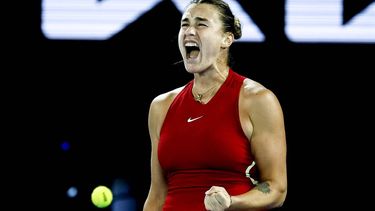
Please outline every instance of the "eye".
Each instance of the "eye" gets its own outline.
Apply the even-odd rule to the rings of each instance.
[[[197,27],[201,28],[205,28],[209,26],[207,24],[203,22],[199,22],[197,25]]]
[[[186,23],[181,23],[181,27],[188,27],[188,24]]]

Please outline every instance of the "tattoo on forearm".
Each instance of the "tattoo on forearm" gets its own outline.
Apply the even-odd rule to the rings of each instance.
[[[261,182],[263,183],[259,183],[255,188],[263,193],[270,193],[270,191],[269,184],[266,182]]]

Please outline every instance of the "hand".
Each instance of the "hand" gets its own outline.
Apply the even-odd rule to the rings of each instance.
[[[231,204],[231,200],[230,196],[224,187],[212,186],[209,190],[204,193],[206,194],[205,197],[204,202],[206,210],[215,211],[223,211],[228,208],[229,208]]]

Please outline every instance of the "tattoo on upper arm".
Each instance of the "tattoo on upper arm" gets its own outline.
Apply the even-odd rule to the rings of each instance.
[[[263,183],[259,183],[255,188],[263,193],[270,193],[270,191],[269,184],[266,182],[261,182]]]

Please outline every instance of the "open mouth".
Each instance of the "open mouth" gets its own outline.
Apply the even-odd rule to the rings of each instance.
[[[193,42],[188,42],[185,44],[186,52],[186,58],[189,59],[195,59],[199,56],[200,50],[200,49],[197,43]]]

